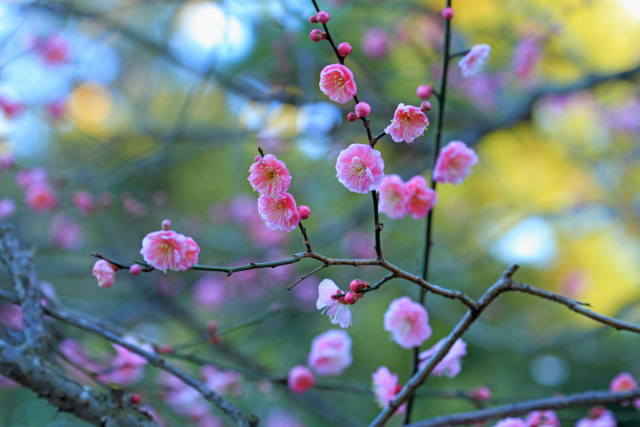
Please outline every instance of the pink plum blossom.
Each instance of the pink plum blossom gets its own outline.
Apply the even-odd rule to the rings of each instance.
[[[8,378],[4,376],[0,375],[0,389],[6,389],[4,390],[12,389],[18,387],[18,384]]]
[[[212,309],[220,307],[227,300],[227,289],[226,285],[217,275],[211,274],[207,274],[198,280],[193,287],[192,292],[192,297],[195,304],[201,307]]]
[[[612,379],[610,383],[609,390],[613,392],[619,392],[635,390],[638,388],[638,384],[632,375],[626,372],[622,372]],[[636,409],[640,410],[640,398],[633,399],[633,405]],[[626,407],[630,402],[626,401],[621,404]]]
[[[461,371],[461,359],[466,353],[466,344],[462,339],[458,339],[449,350],[449,351],[445,356],[435,367],[432,372],[435,375],[440,376],[444,375],[453,378]],[[432,355],[436,353],[444,342],[445,338],[439,341],[439,342],[429,349],[420,353],[419,358],[421,361],[419,365],[421,369],[428,361]]]
[[[141,253],[145,261],[155,268],[166,272],[167,268],[176,271],[181,269],[185,260],[187,248],[186,237],[183,235],[171,230],[160,230],[146,235],[143,239]]]
[[[353,74],[350,69],[343,65],[339,64],[332,64],[325,67],[320,74],[320,81],[319,86],[322,92],[328,96],[333,101],[343,104],[351,100],[357,92],[357,88]]]
[[[249,175],[248,179],[253,189],[263,196],[274,197],[287,191],[289,187],[292,178],[284,162],[280,161],[273,154],[268,154],[261,158],[258,158],[251,166],[249,170]]]
[[[431,336],[432,331],[428,323],[428,314],[423,305],[412,301],[409,297],[405,296],[392,301],[384,316],[384,327],[386,331],[391,332],[394,341],[402,347],[407,349],[420,346],[426,340]]]
[[[0,323],[12,329],[19,331],[23,330],[24,326],[23,318],[22,309],[19,305],[15,305],[10,303],[0,303]]]
[[[325,279],[318,285],[318,293],[319,295],[316,304],[317,309],[329,316],[332,324],[338,324],[343,328],[350,326],[352,318],[349,306],[345,303],[344,298],[334,298],[334,295],[338,294],[345,295],[331,279]]]
[[[528,427],[527,425],[522,419],[509,417],[502,420],[497,423],[494,427]]]
[[[534,411],[528,414],[525,418],[525,422],[527,427],[560,427],[560,422],[554,411],[550,410],[546,410],[542,411]]]
[[[90,214],[96,209],[96,205],[94,201],[93,197],[89,192],[84,190],[81,190],[76,192],[73,196],[73,203],[76,208],[81,212],[86,215]]]
[[[523,79],[527,77],[532,73],[540,58],[542,51],[539,41],[533,37],[526,37],[519,42],[516,46],[513,55],[512,64],[512,68],[517,78]]]
[[[437,203],[437,195],[435,191],[428,187],[426,179],[422,175],[417,175],[410,179],[405,185],[405,189],[408,201],[408,211],[414,219],[418,219],[426,217],[428,213]]]
[[[385,31],[379,28],[371,28],[366,32],[364,33],[361,43],[361,48],[364,54],[372,58],[376,58],[376,59],[385,57],[389,51],[389,47],[388,36]]]
[[[242,376],[238,372],[230,370],[219,370],[215,365],[205,364],[200,370],[200,374],[204,381],[205,385],[215,392],[221,394],[231,394],[237,396],[241,394],[242,390]]]
[[[15,164],[15,161],[13,156],[9,153],[0,153],[0,171],[3,171],[11,169]]]
[[[189,237],[185,237],[186,250],[185,251],[185,256],[180,266],[179,270],[184,271],[188,270],[194,264],[198,264],[198,257],[200,250],[198,245],[193,238]]]
[[[15,177],[16,183],[18,186],[25,190],[31,186],[35,184],[46,184],[48,181],[48,174],[46,170],[40,167],[36,167],[31,169],[22,169],[17,172]]]
[[[111,366],[109,371],[97,377],[104,383],[112,382],[125,386],[138,382],[142,379],[144,374],[143,369],[148,362],[146,358],[135,353],[120,345],[112,344],[117,354],[111,361]],[[143,350],[149,353],[154,353],[153,347],[149,343],[139,344],[132,336],[127,336],[123,338],[127,343],[135,345],[139,347]]]
[[[429,124],[429,120],[419,107],[401,104],[397,107],[390,125],[385,128],[384,132],[390,135],[395,142],[399,142],[403,141],[407,143],[411,143],[417,137],[422,135]]]
[[[315,383],[315,378],[313,374],[310,369],[305,366],[299,365],[294,367],[289,371],[288,378],[288,385],[289,389],[296,393],[303,393],[312,387]]]
[[[265,195],[261,195],[258,200],[258,208],[261,218],[265,221],[265,225],[272,230],[281,230],[289,232],[295,229],[301,221],[300,213],[298,211],[295,200],[291,194],[285,192],[278,195],[271,197]]]
[[[113,285],[114,281],[115,269],[113,265],[104,259],[99,259],[101,260],[96,261],[93,267],[93,275],[97,278],[98,284],[101,287],[109,288]]]
[[[384,163],[381,156],[381,153],[367,144],[352,144],[346,149],[341,151],[337,159],[336,166],[337,176],[340,182],[350,191],[363,194],[377,189],[384,177]]]
[[[472,47],[468,53],[458,62],[461,70],[462,76],[466,78],[474,76],[481,71],[488,60],[491,48],[488,44],[480,44]]]
[[[400,218],[407,214],[408,208],[408,199],[405,184],[401,177],[395,174],[385,176],[378,188],[380,195],[379,211],[394,219]]]
[[[16,209],[16,204],[13,198],[6,197],[1,199],[0,200],[0,219],[4,219],[8,218],[12,216]]]
[[[83,368],[92,372],[98,372],[104,369],[103,365],[97,362],[92,358],[87,350],[83,347],[81,343],[74,339],[69,338],[60,342],[59,347],[60,352],[74,365]]]
[[[36,183],[29,186],[25,193],[25,203],[30,209],[37,213],[45,213],[55,208],[58,202],[55,192],[51,186],[45,183]]]
[[[352,341],[348,334],[341,330],[330,330],[312,339],[311,350],[308,359],[308,365],[315,370],[318,375],[340,375],[344,369],[351,365],[352,361],[351,350]]]
[[[45,64],[52,65],[68,62],[69,47],[66,39],[59,34],[54,34],[47,37],[34,39],[32,43],[34,48],[41,56]]]
[[[305,425],[297,419],[294,415],[279,408],[275,408],[270,411],[267,415],[264,421],[264,427],[304,427]]]
[[[438,182],[456,184],[460,184],[470,173],[470,168],[478,162],[478,158],[473,149],[469,148],[463,141],[452,141],[440,150],[433,173],[433,179]]]
[[[575,427],[617,427],[617,422],[614,415],[612,411],[608,410],[602,406],[595,406],[589,410],[588,416],[581,419],[575,424]]]
[[[54,243],[62,248],[69,250],[73,250],[81,248],[83,246],[85,239],[85,235],[83,230],[78,221],[63,214],[55,215],[50,224],[50,233],[51,239]]]
[[[386,408],[391,400],[393,400],[401,389],[401,387],[398,383],[398,376],[390,372],[386,366],[380,366],[377,371],[372,374],[373,392],[379,405],[383,408]],[[395,414],[405,413],[406,405],[402,405],[396,410]]]

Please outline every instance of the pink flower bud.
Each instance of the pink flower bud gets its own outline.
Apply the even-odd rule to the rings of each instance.
[[[131,395],[131,403],[134,404],[139,404],[141,400],[140,395],[135,393]]]
[[[99,287],[104,287],[108,288],[112,286],[114,282],[114,276],[116,268],[110,263],[103,259],[99,259],[101,260],[96,261],[93,267],[93,275],[97,278]]]
[[[288,376],[288,385],[291,390],[296,393],[303,393],[313,386],[315,383],[315,378],[313,374],[310,369],[304,366],[299,365],[292,368]]]
[[[347,292],[344,298],[344,302],[351,305],[356,303],[355,302],[359,299],[359,294],[358,294],[354,292],[351,291]]]
[[[428,99],[432,94],[434,89],[433,85],[429,84],[430,85],[422,85],[418,86],[417,91],[416,90],[417,96],[421,99]]]
[[[130,274],[136,276],[142,273],[142,269],[141,265],[137,264],[133,264],[129,269]]]
[[[425,113],[431,110],[431,103],[428,101],[423,101],[420,106],[421,111],[422,111]]]
[[[326,37],[326,33],[318,29],[313,29],[310,33],[309,35],[310,39],[314,42],[318,42],[324,40]]]
[[[322,24],[326,24],[330,19],[330,15],[328,12],[324,11],[321,11],[316,14],[316,18],[318,22]]]
[[[209,334],[213,334],[217,332],[218,326],[216,321],[209,321],[207,325],[207,331]]]
[[[360,279],[354,279],[350,284],[350,289],[354,292],[362,292],[364,289],[369,288],[369,283]]]
[[[340,56],[344,58],[348,56],[352,51],[352,47],[349,43],[345,42],[339,44],[338,48],[338,52]]]
[[[161,226],[162,230],[169,230],[171,226],[171,221],[167,219],[165,219],[164,221],[163,219]]]
[[[446,7],[441,11],[441,15],[443,19],[448,20],[452,19],[453,15],[453,11],[451,7]]]
[[[352,112],[350,112],[349,114],[348,112],[347,119],[348,121],[353,122],[357,120],[358,120],[358,115],[356,113]]]
[[[355,111],[358,117],[361,118],[366,117],[370,114],[371,110],[371,109],[370,105],[365,102],[359,102],[355,107]]]
[[[489,400],[491,397],[491,392],[489,388],[485,386],[479,386],[479,387],[472,391],[470,395],[474,398],[480,400]]]
[[[309,17],[309,22],[312,23],[318,23],[318,21],[316,15],[313,15]]]
[[[156,352],[160,354],[170,354],[173,352],[173,348],[171,346],[167,345],[160,345],[156,347]]]
[[[305,220],[309,218],[310,214],[310,209],[309,207],[305,205],[301,205],[298,209],[298,211],[302,220]]]

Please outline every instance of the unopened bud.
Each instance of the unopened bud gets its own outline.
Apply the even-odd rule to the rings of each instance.
[[[446,7],[441,11],[441,15],[443,19],[448,20],[452,19],[453,15],[454,15],[453,10],[451,7]]]
[[[423,101],[420,106],[421,111],[422,111],[425,113],[431,110],[431,103],[428,101]]]
[[[340,56],[344,58],[348,56],[352,51],[352,47],[349,43],[345,42],[339,44],[338,48],[338,52]]]
[[[324,40],[326,37],[326,33],[318,29],[314,29],[310,32],[309,36],[312,41],[317,42]]]
[[[366,117],[370,114],[371,110],[371,108],[369,104],[365,102],[359,102],[355,107],[355,111],[358,117],[361,118]]]
[[[309,22],[312,23],[318,23],[318,21],[316,15],[313,15],[309,17]]]
[[[360,279],[355,279],[349,285],[350,289],[354,292],[362,292],[364,289],[369,288],[369,283]]]
[[[324,11],[321,11],[316,14],[317,23],[318,22],[322,24],[326,24],[330,19],[330,15],[328,12]]]
[[[171,226],[171,221],[167,219],[166,219],[162,221],[162,225],[161,226],[162,230],[169,230]]]
[[[136,276],[142,273],[142,267],[138,264],[133,264],[129,269],[130,274]]]
[[[136,404],[140,403],[141,399],[139,395],[135,393],[133,394],[132,394],[130,399],[132,404]]]
[[[434,89],[433,85],[429,84],[430,85],[422,85],[418,86],[416,93],[419,98],[425,100],[429,98],[432,94]]]
[[[300,205],[302,206],[298,207],[298,211],[302,220],[305,220],[309,218],[310,214],[310,209],[309,207],[305,205]]]
[[[359,299],[359,295],[354,292],[350,291],[348,292],[347,292],[344,298],[344,302],[347,304],[355,304],[355,302]]]

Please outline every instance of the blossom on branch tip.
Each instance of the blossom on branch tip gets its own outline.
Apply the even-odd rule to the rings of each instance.
[[[199,247],[195,241],[190,237],[185,236],[169,229],[171,222],[165,219],[162,224],[162,230],[147,234],[142,241],[142,248],[140,252],[146,262],[156,269],[166,272],[167,269],[178,271],[185,271],[198,261]]]
[[[386,366],[380,366],[377,371],[372,374],[373,392],[380,407],[385,408],[388,406],[390,401],[394,399],[402,387],[398,383],[398,376],[390,372]],[[402,405],[396,410],[395,414],[405,413],[406,405]]]
[[[340,56],[344,58],[348,56],[352,51],[352,47],[349,43],[345,42],[339,44],[338,48],[338,52]]]
[[[355,111],[358,117],[361,118],[366,117],[370,114],[371,110],[371,108],[369,104],[365,102],[359,102],[355,107]]]
[[[305,220],[309,218],[311,212],[309,207],[305,205],[300,205],[302,206],[298,207],[298,211],[300,215],[301,220]]]
[[[289,232],[295,229],[301,221],[300,213],[298,211],[295,200],[291,194],[284,192],[274,197],[270,197],[265,195],[261,195],[258,200],[258,208],[261,218],[264,220],[267,227],[272,230],[281,230]]]
[[[428,213],[437,203],[437,195],[435,191],[427,186],[427,181],[423,176],[417,175],[410,179],[405,185],[407,200],[408,211],[414,219],[418,219],[426,217]]]
[[[112,286],[114,282],[115,269],[113,265],[104,259],[100,259],[94,263],[93,270],[93,274],[96,278],[100,287],[108,288]]]
[[[462,339],[458,339],[449,350],[448,352],[435,367],[432,372],[433,375],[440,376],[444,375],[453,378],[461,371],[461,359],[466,353],[466,344]],[[443,339],[429,349],[420,353],[419,358],[421,361],[419,365],[420,369],[427,364],[431,356],[437,352],[446,339]]]
[[[429,120],[419,107],[401,104],[397,107],[390,125],[385,128],[384,132],[390,135],[395,142],[399,142],[403,141],[409,143],[413,142],[415,138],[422,135],[429,124]]]
[[[406,349],[419,346],[431,336],[432,331],[428,323],[428,313],[422,304],[412,301],[409,297],[405,296],[392,301],[384,316],[384,329],[392,334],[392,338],[397,344]]]
[[[343,65],[339,64],[332,64],[325,67],[320,74],[320,81],[319,86],[322,92],[328,96],[333,101],[343,104],[351,100],[357,92],[357,88],[353,74],[350,69]]]
[[[335,295],[345,295],[331,279],[325,279],[318,285],[318,298],[316,302],[316,308],[321,311],[322,314],[326,313],[331,319],[331,324],[338,324],[343,328],[350,326],[352,318],[349,306],[344,297],[336,298]]]
[[[480,44],[472,47],[469,51],[458,63],[461,70],[462,76],[466,78],[474,76],[481,71],[488,60],[491,48],[488,44]]]
[[[296,393],[303,393],[313,386],[315,383],[315,378],[313,374],[310,369],[305,366],[299,365],[293,367],[289,372],[287,381],[289,389]]]
[[[336,166],[337,176],[340,182],[350,191],[363,194],[377,189],[384,177],[384,164],[380,152],[372,148],[367,144],[352,144],[346,149],[341,151],[337,159]]]
[[[254,163],[250,166],[248,180],[254,190],[263,195],[274,197],[287,191],[289,187],[292,178],[287,168],[285,163],[279,160],[273,154],[268,154],[261,158],[259,156]]]
[[[612,411],[608,410],[602,406],[595,406],[589,410],[588,416],[581,419],[575,424],[575,427],[617,427],[617,422],[614,415]]]
[[[385,176],[378,188],[380,195],[379,211],[386,214],[389,218],[396,219],[403,217],[408,212],[408,199],[405,184],[401,177],[395,174]]]
[[[470,168],[478,162],[478,158],[474,150],[470,148],[462,141],[452,141],[440,150],[433,173],[433,179],[438,182],[456,184],[460,184],[470,173]]]
[[[351,350],[352,343],[351,339],[347,333],[341,330],[330,330],[314,338],[311,345],[311,350],[308,359],[308,365],[315,370],[318,375],[340,375],[344,369],[351,365],[352,361]]]
[[[622,372],[612,379],[609,386],[609,390],[613,392],[618,392],[629,391],[638,389],[638,384],[635,379],[632,375],[626,372]],[[633,406],[638,410],[640,410],[640,398],[633,399]],[[630,405],[628,401],[622,402],[622,406]]]

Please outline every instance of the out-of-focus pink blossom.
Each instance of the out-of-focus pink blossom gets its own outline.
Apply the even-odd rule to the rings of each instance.
[[[527,427],[526,423],[521,419],[519,418],[515,418],[509,417],[498,422],[494,427]]]
[[[331,279],[325,279],[318,285],[318,293],[319,295],[316,304],[317,309],[329,316],[332,324],[338,324],[343,328],[350,326],[352,318],[349,306],[347,304],[344,300],[344,298],[334,298],[334,295],[339,294],[344,294]]]
[[[113,265],[104,259],[99,259],[101,260],[96,261],[93,267],[93,275],[97,278],[98,286],[108,288],[112,286],[114,282],[115,270]]]
[[[469,394],[473,398],[481,400],[487,400],[491,399],[491,390],[486,386],[479,386]]]
[[[255,162],[250,166],[248,180],[254,190],[260,194],[270,197],[274,197],[287,191],[289,187],[292,178],[284,162],[280,161],[273,154],[268,154],[261,158],[257,157]]]
[[[5,219],[11,217],[15,211],[16,207],[16,203],[15,202],[12,198],[6,197],[7,198],[0,199],[0,219]]]
[[[86,215],[90,214],[95,210],[96,206],[93,197],[89,192],[84,190],[76,191],[73,197],[73,203],[76,208],[81,212]]]
[[[428,213],[437,203],[437,195],[435,191],[428,187],[426,179],[422,176],[418,175],[410,179],[405,185],[405,189],[408,202],[408,211],[414,219],[418,219],[426,217]]]
[[[426,340],[431,336],[432,331],[428,323],[428,314],[423,305],[412,301],[409,297],[405,296],[392,301],[384,316],[384,327],[386,331],[391,332],[393,338],[396,343],[402,347],[407,349],[420,346]]]
[[[121,198],[122,206],[126,212],[135,217],[142,217],[146,215],[148,211],[146,205],[139,201],[129,193],[122,193]]]
[[[149,415],[153,421],[157,423],[160,427],[166,427],[167,425],[166,421],[161,417],[155,409],[155,408],[150,405],[146,404],[148,405],[142,405],[139,409],[143,412]]]
[[[272,230],[281,230],[290,232],[297,227],[301,220],[296,204],[295,200],[291,194],[285,192],[278,195],[271,197],[265,195],[261,195],[258,200],[258,208],[260,216],[264,220],[267,227]]]
[[[440,150],[433,173],[433,180],[444,183],[459,184],[470,174],[472,166],[478,162],[478,158],[473,149],[469,148],[463,141],[452,141]]]
[[[341,330],[330,330],[312,339],[311,350],[308,359],[308,365],[315,370],[318,375],[340,375],[344,369],[351,365],[352,361],[351,350],[352,341],[348,334]]]
[[[347,253],[349,257],[360,258],[371,258],[375,253],[375,242],[372,233],[367,233],[356,229],[348,232],[343,236],[340,242],[341,248]]]
[[[422,135],[429,124],[429,120],[419,107],[408,105],[400,103],[394,113],[394,117],[390,124],[383,131],[390,135],[395,142],[399,142],[403,141],[407,143],[411,143],[417,137]]]
[[[84,245],[85,239],[85,235],[83,230],[79,223],[74,219],[63,214],[59,214],[53,218],[50,224],[50,233],[51,239],[54,243],[62,248],[69,250],[75,250],[80,248]]]
[[[449,350],[449,351],[441,361],[435,367],[432,372],[433,375],[440,376],[444,375],[453,378],[461,371],[461,359],[466,353],[466,344],[462,339],[458,339]],[[419,358],[421,361],[419,365],[421,370],[435,352],[436,353],[444,342],[444,338],[429,349],[420,353]]]
[[[221,394],[229,394],[237,396],[242,393],[242,376],[237,372],[229,370],[220,370],[216,367],[212,365],[203,365],[200,370],[200,374],[204,381],[206,386],[215,392]]]
[[[480,44],[472,47],[468,53],[458,62],[461,70],[462,76],[466,78],[474,76],[482,70],[489,58],[491,47],[486,44]]]
[[[614,415],[612,411],[608,410],[602,406],[595,406],[589,410],[588,416],[581,419],[575,424],[575,427],[617,427],[617,422]]]
[[[198,245],[193,238],[189,237],[185,237],[186,250],[185,251],[185,256],[181,263],[179,270],[184,271],[188,270],[194,264],[198,264],[198,257],[200,250]]]
[[[299,421],[295,416],[288,412],[284,410],[279,408],[275,408],[270,411],[267,415],[264,421],[264,427],[304,427],[304,424]]]
[[[109,372],[103,374],[98,377],[102,382],[107,383],[111,382],[126,386],[138,382],[143,378],[144,374],[143,368],[149,362],[144,357],[132,352],[126,348],[116,344],[112,344],[117,354],[112,360]],[[153,347],[149,343],[140,344],[132,337],[128,336],[123,339],[129,343],[139,346],[143,350],[149,353],[154,353]]]
[[[163,371],[158,375],[158,381],[162,387],[162,391],[165,402],[174,410],[178,413],[188,416],[193,419],[197,420],[211,412],[203,396],[195,389],[185,384],[178,378]]]
[[[540,58],[542,51],[538,39],[531,37],[526,37],[517,44],[513,53],[512,66],[513,71],[517,78],[523,79],[529,76],[534,70]]]
[[[33,42],[33,47],[41,56],[45,64],[50,65],[54,65],[68,62],[69,47],[66,39],[59,34],[54,34],[44,38],[36,38]]]
[[[10,153],[0,153],[0,171],[3,171],[11,169],[15,164],[15,161],[13,157]]]
[[[180,270],[186,257],[187,245],[185,236],[174,231],[170,230],[161,230],[147,234],[143,239],[141,253],[145,261],[155,268],[166,272],[167,268],[176,271]]]
[[[638,388],[638,384],[632,375],[626,372],[622,372],[612,379],[609,387],[610,391],[614,392],[618,392],[634,390]],[[640,398],[633,399],[633,405],[636,409],[640,410]],[[626,401],[621,404],[626,407],[630,402]]]
[[[401,177],[395,174],[385,176],[378,188],[380,195],[379,211],[394,219],[400,218],[407,214],[408,210],[408,196],[404,182]]]
[[[53,119],[56,120],[60,120],[64,119],[67,113],[67,104],[64,99],[60,99],[49,103],[45,106],[47,114]]]
[[[15,177],[16,183],[18,186],[25,190],[31,186],[35,184],[46,184],[48,181],[48,174],[46,170],[40,167],[36,167],[31,169],[22,169],[17,172]]]
[[[525,418],[525,422],[527,427],[560,427],[560,422],[554,411],[550,410],[546,410],[542,411],[534,411],[528,414]]]
[[[0,303],[0,323],[1,323],[10,328],[18,331],[22,331],[24,327],[22,312],[21,306],[8,303]]]
[[[14,118],[24,111],[26,107],[24,103],[14,100],[8,98],[0,95],[0,110],[2,110],[7,118],[10,119]]]
[[[88,352],[82,345],[81,343],[74,339],[70,338],[60,341],[59,348],[61,352],[70,362],[79,367],[94,372],[99,372],[103,370],[104,366],[93,359]]]
[[[0,375],[0,389],[4,389],[6,390],[16,388],[18,387],[18,384],[14,382],[8,378],[4,376]]]
[[[361,42],[361,48],[364,54],[372,58],[378,59],[386,56],[389,51],[389,38],[386,32],[379,28],[371,28],[363,34]]]
[[[357,92],[357,88],[353,74],[350,69],[343,65],[339,64],[332,64],[325,67],[320,74],[320,81],[319,86],[322,92],[328,96],[333,101],[343,104],[351,100]]]
[[[352,144],[346,149],[341,151],[337,159],[336,168],[338,180],[350,191],[363,194],[377,189],[384,177],[384,164],[380,152],[372,148],[367,144]]]
[[[383,408],[386,408],[391,400],[393,400],[401,389],[401,387],[398,382],[398,376],[390,372],[386,366],[380,366],[377,371],[372,374],[373,392],[379,405]],[[402,405],[396,410],[395,414],[405,413],[406,405]]]
[[[25,193],[25,203],[30,209],[37,213],[46,213],[56,207],[58,200],[55,192],[51,186],[45,183],[35,183],[28,187]]]
[[[296,393],[303,393],[312,387],[315,383],[315,378],[313,374],[310,369],[305,366],[299,365],[294,367],[289,371],[288,378],[288,385],[289,389]]]
[[[226,285],[217,275],[211,274],[207,274],[198,280],[193,287],[192,294],[193,300],[195,304],[201,307],[211,309],[219,307],[227,300],[227,292]]]

